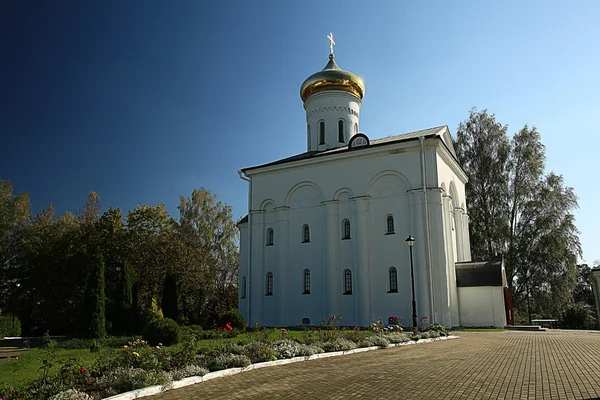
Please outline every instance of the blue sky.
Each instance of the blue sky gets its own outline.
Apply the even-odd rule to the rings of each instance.
[[[486,108],[513,133],[525,124],[536,125],[546,146],[547,169],[563,175],[579,197],[577,220],[586,262],[600,261],[599,233],[600,217],[594,201],[600,194],[596,178],[596,153],[600,112],[599,81],[600,1],[565,2],[553,1],[468,2],[260,1],[256,2],[142,1],[66,2],[13,1],[0,5],[0,179],[11,179],[17,192],[29,192],[35,213],[52,201],[58,213],[81,209],[90,190],[100,193],[102,204],[128,210],[140,204],[164,204],[176,217],[179,194],[188,196],[194,188],[206,187],[234,208],[235,218],[247,213],[247,185],[237,177],[236,170],[305,151],[305,116],[298,89],[305,78],[326,65],[328,52],[327,33],[334,32],[337,64],[362,76],[367,88],[361,115],[361,130],[374,138],[447,124],[453,133],[472,107]]]

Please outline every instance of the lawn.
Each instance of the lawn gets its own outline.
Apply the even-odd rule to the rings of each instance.
[[[42,375],[43,361],[51,356],[47,348],[36,348],[27,350],[16,359],[12,358],[0,364],[0,385],[5,384],[16,387],[23,387]],[[276,340],[282,338],[288,338],[294,340],[301,340],[303,335],[312,335],[312,332],[268,330],[263,332],[244,333],[232,338],[224,338],[200,340],[197,345],[199,349],[226,343],[248,343],[254,340]],[[88,349],[59,349],[55,351],[53,365],[50,369],[49,373],[57,372],[64,364],[69,363],[71,358],[76,363],[81,365],[87,369],[94,363],[100,353],[96,352],[92,352]],[[170,349],[177,349],[182,343],[176,345],[167,347]],[[102,346],[100,352],[106,351],[107,347]]]
[[[47,349],[37,348],[26,350],[22,355],[18,356],[18,359],[12,358],[4,362],[0,363],[0,387],[3,383],[18,387],[22,387],[39,377],[42,372],[40,368],[43,366],[43,360],[48,358],[49,355]],[[63,364],[68,363],[70,359],[85,366],[92,365],[96,358],[97,353],[93,353],[88,349],[57,349],[55,355],[55,363],[49,372],[56,372]]]

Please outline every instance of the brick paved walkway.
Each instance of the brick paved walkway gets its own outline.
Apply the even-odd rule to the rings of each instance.
[[[583,399],[600,397],[600,335],[552,332],[501,332],[497,333],[461,333],[461,339],[348,355],[244,372],[234,376],[216,379],[188,387],[170,391],[151,398],[163,400],[198,399],[268,399],[275,398],[298,399],[489,399]]]

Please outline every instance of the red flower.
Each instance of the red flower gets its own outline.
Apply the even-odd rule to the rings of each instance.
[[[85,374],[85,368],[83,367],[82,366],[80,370],[81,374]]]
[[[69,359],[69,362],[73,362],[73,360],[71,356]]]
[[[316,327],[313,327],[313,331],[316,331]]]

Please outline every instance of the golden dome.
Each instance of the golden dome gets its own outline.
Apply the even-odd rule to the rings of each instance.
[[[334,60],[334,55],[330,54],[328,63],[323,70],[316,73],[307,78],[302,85],[300,91],[300,96],[304,102],[312,95],[316,93],[332,90],[339,90],[348,92],[354,94],[362,100],[365,92],[365,86],[361,78],[350,72],[341,69]]]

